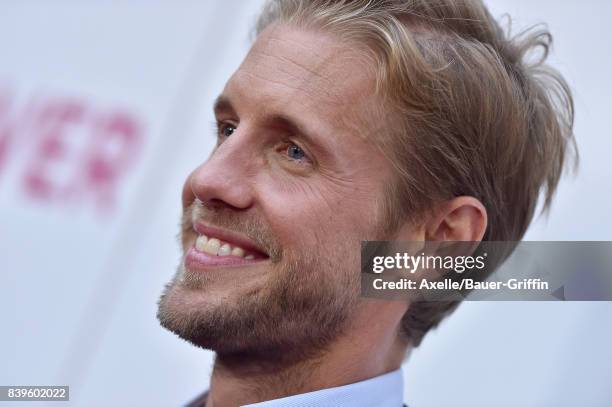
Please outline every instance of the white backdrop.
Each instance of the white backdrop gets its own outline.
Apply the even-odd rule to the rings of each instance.
[[[160,328],[155,317],[158,295],[175,270],[180,255],[175,239],[180,211],[180,192],[185,175],[208,156],[213,142],[211,103],[249,48],[249,32],[261,1],[124,2],[14,1],[0,3],[0,318],[0,385],[70,384],[72,405],[99,406],[180,405],[207,387],[212,358],[209,352],[198,350]],[[612,303],[466,303],[413,353],[405,365],[406,399],[411,406],[530,406],[611,405]],[[511,13],[516,29],[545,20],[556,38],[552,62],[565,74],[575,92],[577,108],[576,130],[582,159],[579,175],[563,181],[550,217],[536,221],[528,233],[527,240],[612,240],[612,219],[608,210],[611,193],[609,155],[612,145],[607,122],[611,87],[612,55],[607,20],[612,13],[612,4],[603,0],[580,1],[529,1],[489,0],[493,14]]]

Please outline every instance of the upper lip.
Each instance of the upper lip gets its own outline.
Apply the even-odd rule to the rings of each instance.
[[[210,238],[216,238],[233,246],[238,246],[242,248],[246,251],[256,252],[268,256],[265,250],[260,247],[247,238],[239,234],[229,231],[207,225],[201,222],[194,222],[193,227],[198,234],[203,234]]]

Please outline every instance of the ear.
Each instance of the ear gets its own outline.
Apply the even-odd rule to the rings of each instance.
[[[483,204],[477,198],[466,196],[461,196],[439,204],[435,211],[433,216],[428,220],[425,226],[426,240],[443,241],[479,241],[483,238],[487,225],[487,213]]]

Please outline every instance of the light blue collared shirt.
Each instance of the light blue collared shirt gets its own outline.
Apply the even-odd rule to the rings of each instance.
[[[350,384],[282,398],[248,405],[247,407],[403,407],[403,391],[404,387],[402,369],[397,370],[366,380]]]

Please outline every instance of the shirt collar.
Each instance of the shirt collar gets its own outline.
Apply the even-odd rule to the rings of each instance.
[[[401,407],[403,403],[403,376],[401,368],[391,372],[362,381],[350,384],[282,398],[248,405],[247,407],[348,407],[364,407],[368,406],[391,407]]]

